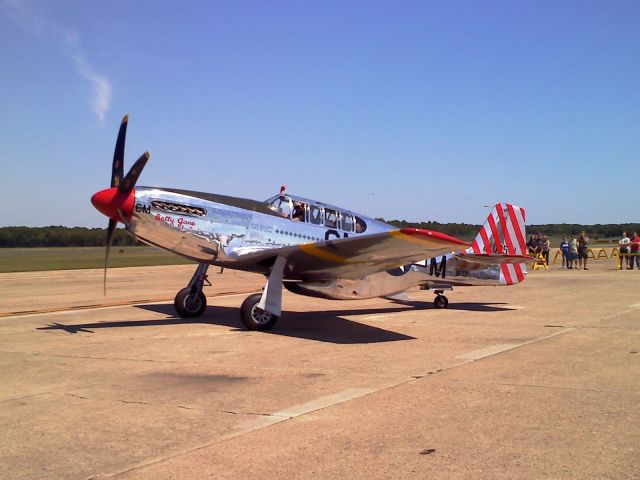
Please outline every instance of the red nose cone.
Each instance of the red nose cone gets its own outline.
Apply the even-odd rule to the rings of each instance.
[[[120,221],[130,221],[132,216],[134,206],[135,194],[135,189],[128,193],[123,193],[114,187],[95,193],[92,197],[91,201],[95,208],[109,218]],[[122,217],[118,211],[121,211]]]

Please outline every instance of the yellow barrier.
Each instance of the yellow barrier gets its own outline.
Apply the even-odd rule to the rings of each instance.
[[[589,252],[594,260],[597,260],[603,257],[606,259],[610,258],[607,254],[605,248],[599,247],[595,249],[589,249]],[[597,255],[596,257],[593,250],[597,250]]]
[[[609,254],[607,248],[602,247],[588,248],[588,257],[594,260],[598,260],[602,258],[609,259],[613,259],[616,263],[616,269],[621,270],[621,254],[627,263],[627,257],[636,257],[640,256],[640,252],[634,253],[620,254],[618,247],[611,248],[611,252]],[[534,269],[548,268],[544,262],[544,258],[539,254],[529,254],[534,260],[529,268]],[[552,263],[557,263],[558,261],[562,261],[562,251],[558,249],[555,253]],[[545,266],[538,266],[541,261]]]
[[[603,257],[606,259],[610,258],[607,253],[606,248],[598,247],[594,249],[590,248],[588,250],[588,256],[594,260],[598,260]],[[562,262],[562,250],[557,250],[552,263],[556,263],[559,258]]]
[[[528,268],[531,270],[548,269],[548,266],[545,260],[545,257],[540,253],[536,253],[538,254],[527,254],[531,257],[532,261],[530,263]]]
[[[633,260],[637,263],[637,261],[634,257],[639,257],[640,253],[625,253],[619,254],[621,253],[617,252],[615,261],[616,263],[616,269],[619,270],[624,269],[622,268],[622,264],[623,258],[627,264],[627,269],[629,268],[627,259],[630,258]],[[613,259],[613,254],[612,257]],[[640,266],[639,269],[640,271]]]

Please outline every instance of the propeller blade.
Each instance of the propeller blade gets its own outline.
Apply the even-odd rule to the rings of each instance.
[[[118,186],[118,190],[123,193],[130,193],[135,185],[143,169],[150,157],[149,152],[145,152],[134,164],[129,171],[119,187]]]
[[[126,137],[126,133],[128,122],[128,115],[125,115],[122,120],[118,135],[113,158],[111,182],[111,187],[119,187],[123,179],[124,173],[124,154]]]
[[[108,261],[109,257],[110,249],[115,233],[118,221],[110,218],[108,226],[106,248],[105,260],[104,271],[104,280],[103,278],[104,286],[104,294],[106,297],[106,284]]]

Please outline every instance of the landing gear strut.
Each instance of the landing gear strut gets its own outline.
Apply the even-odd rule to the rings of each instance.
[[[181,318],[192,318],[202,316],[207,306],[207,300],[202,290],[205,282],[209,285],[212,285],[207,279],[207,270],[210,264],[204,263],[200,263],[190,281],[187,287],[179,291],[175,297],[174,304],[176,311]]]
[[[283,274],[286,263],[286,257],[278,256],[275,261],[271,269],[265,288],[261,294],[253,294],[246,298],[241,307],[241,318],[247,329],[263,331],[271,329],[275,324],[281,315]]]
[[[443,290],[435,290],[436,298],[435,296],[434,303],[434,307],[438,309],[442,309],[447,308],[448,304],[448,300],[446,296],[443,295]]]

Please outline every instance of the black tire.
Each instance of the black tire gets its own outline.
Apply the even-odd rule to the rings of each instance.
[[[241,307],[241,317],[242,321],[248,330],[264,331],[269,330],[273,327],[280,317],[274,315],[258,308],[257,305],[261,298],[261,294],[253,294],[246,298]]]
[[[196,296],[192,293],[190,288],[184,288],[177,293],[174,302],[175,309],[179,316],[183,318],[189,318],[200,317],[206,309],[207,305],[206,297],[203,292],[199,292]]]
[[[442,295],[437,295],[434,300],[434,307],[440,309],[442,309],[447,308],[448,304],[448,300],[446,296]]]

